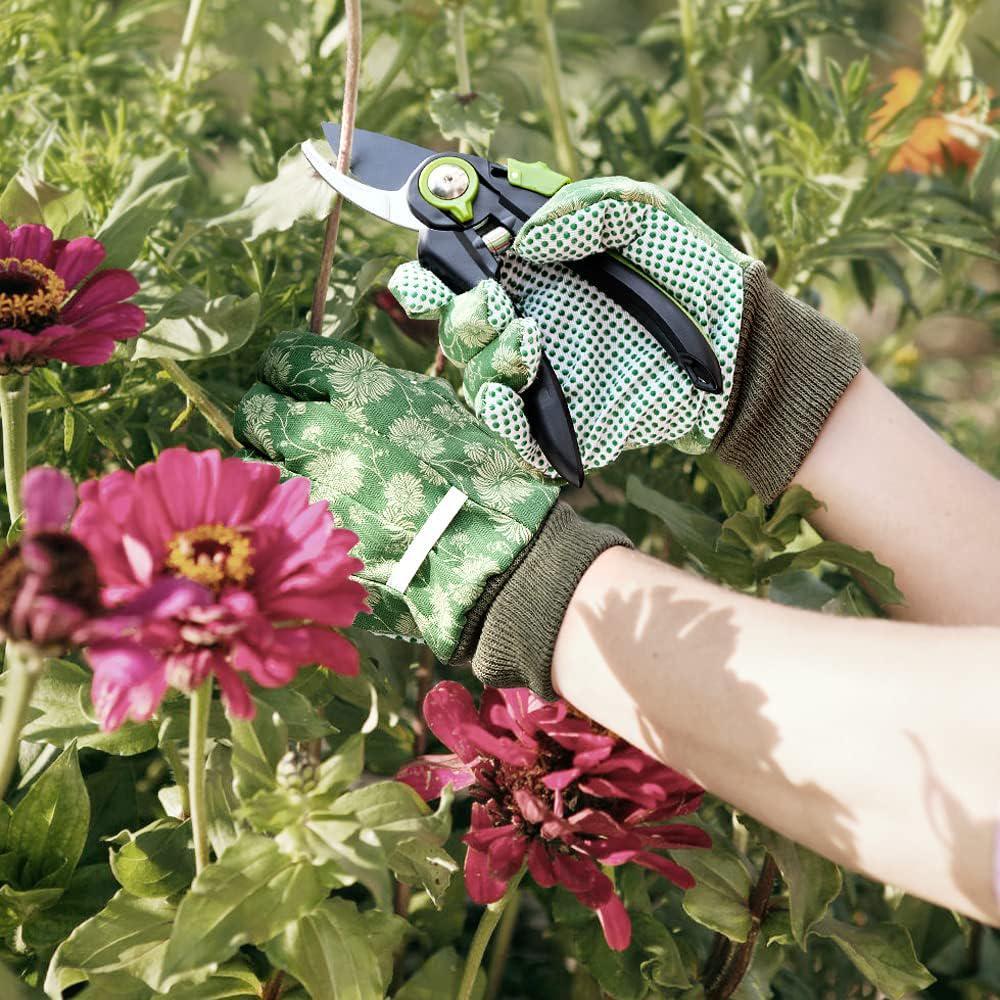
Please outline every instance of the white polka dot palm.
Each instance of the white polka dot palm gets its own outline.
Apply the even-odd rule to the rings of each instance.
[[[742,319],[744,267],[750,262],[660,188],[620,178],[601,178],[567,185],[526,223],[502,263],[500,282],[486,281],[458,297],[415,261],[399,267],[389,286],[411,317],[441,316],[440,340],[446,355],[464,369],[464,389],[482,422],[511,441],[527,462],[551,476],[556,475],[531,434],[518,393],[535,377],[540,349],[545,349],[565,392],[586,468],[598,468],[613,462],[623,450],[665,442],[693,454],[709,449],[723,422],[732,389]],[[652,277],[682,305],[709,340],[719,359],[724,381],[721,395],[699,392],[653,337],[616,303],[560,263],[612,248]]]

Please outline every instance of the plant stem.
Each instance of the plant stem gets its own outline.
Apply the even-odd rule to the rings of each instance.
[[[481,918],[470,947],[463,973],[457,1000],[471,1000],[478,972],[482,963],[486,948],[495,929],[509,903],[516,895],[518,887],[524,873],[523,868],[511,880],[502,898],[487,906]]]
[[[698,34],[695,0],[680,0],[679,7],[682,43],[684,52],[685,78],[688,91],[688,132],[691,150],[687,165],[689,174],[693,179],[693,198],[696,210],[704,210],[704,185],[701,178],[704,142],[703,136],[704,120],[704,98],[699,64],[695,56]]]
[[[174,84],[163,103],[163,115],[168,118],[172,110],[178,91],[186,90],[186,80],[199,30],[205,5],[205,0],[190,0],[175,61],[171,75],[171,79]]]
[[[161,367],[181,390],[193,406],[199,411],[218,434],[234,449],[242,447],[234,435],[231,423],[220,407],[214,402],[200,384],[185,372],[183,368],[173,359],[161,358],[157,360]]]
[[[213,679],[211,675],[190,695],[189,764],[190,813],[195,853],[196,873],[200,873],[209,864],[209,850],[206,784],[206,750],[208,723],[212,699]]]
[[[284,976],[284,972],[277,969],[264,985],[262,996],[262,1000],[278,1000],[281,994]]]
[[[29,391],[29,376],[12,374],[0,376],[0,418],[2,425],[4,471],[8,508],[12,527],[22,514],[21,496],[21,483],[27,466],[27,430]]]
[[[342,104],[340,140],[337,161],[337,169],[345,174],[349,171],[357,107],[361,53],[362,29],[360,0],[345,0],[346,42],[344,90]],[[337,194],[326,222],[323,248],[313,296],[310,330],[319,335],[322,331],[328,289],[339,233],[343,197]]]
[[[548,0],[531,0],[531,8],[541,49],[543,76],[543,91],[549,112],[558,169],[572,178],[579,177],[579,165],[575,149],[572,143],[562,89],[559,50]]]
[[[21,731],[24,721],[24,713],[30,702],[35,685],[44,664],[44,659],[33,647],[9,642],[6,648],[6,665],[3,703],[0,712],[0,800],[5,795],[16,765]]]
[[[487,983],[484,1000],[494,1000],[499,996],[503,975],[517,922],[521,897],[516,891],[503,913],[491,952],[488,968]]]
[[[449,24],[449,30],[453,40],[457,91],[460,97],[470,95],[472,91],[471,74],[466,41],[465,26],[465,8],[463,4],[448,8],[447,17]],[[471,144],[464,138],[460,140],[459,151],[466,153],[471,152]]]
[[[766,916],[778,870],[772,857],[768,852],[765,856],[759,877],[751,892],[748,902],[751,921],[746,940],[737,946],[731,946],[722,968],[713,981],[706,984],[706,1000],[728,1000],[737,989],[749,968],[762,923]]]

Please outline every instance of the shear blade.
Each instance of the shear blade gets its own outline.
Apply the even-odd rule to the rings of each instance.
[[[304,156],[316,172],[335,190],[348,200],[376,216],[397,226],[418,231],[424,226],[411,211],[408,204],[406,183],[395,191],[370,186],[336,169],[335,165],[329,162],[310,141],[306,140],[302,144],[301,149]]]
[[[353,135],[350,171],[355,178],[372,187],[388,190],[395,190],[405,185],[416,167],[436,151],[377,132],[355,129]],[[323,126],[324,137],[334,152],[339,149],[341,130],[340,123],[326,122]]]

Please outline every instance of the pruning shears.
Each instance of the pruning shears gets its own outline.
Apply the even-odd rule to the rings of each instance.
[[[315,171],[342,196],[386,221],[419,232],[418,260],[456,293],[467,291],[484,278],[498,278],[502,259],[524,222],[570,179],[540,162],[529,163],[510,158],[505,165],[465,153],[441,153],[378,133],[355,129],[350,176],[338,170],[307,140],[301,151]],[[721,367],[709,343],[687,313],[668,293],[612,250],[578,260],[564,261],[565,265],[616,302],[648,331],[699,390],[710,393],[722,392]],[[537,377],[521,395],[530,428],[551,466],[569,482],[581,487],[585,475],[576,434],[561,384],[543,351]],[[340,147],[340,125],[326,122],[322,131],[332,150]]]

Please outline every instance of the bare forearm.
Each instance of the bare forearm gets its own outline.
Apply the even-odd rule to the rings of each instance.
[[[824,536],[871,552],[894,571],[907,605],[889,609],[894,617],[940,624],[1000,624],[1000,484],[947,445],[869,371],[863,369],[836,406],[795,479],[827,505],[811,519]]]
[[[984,920],[1000,920],[991,884],[993,838],[1000,798],[1000,746],[994,711],[1000,697],[1000,629],[939,627],[837,618],[783,607],[723,590],[655,560],[616,547],[596,560],[577,589],[559,634],[553,664],[553,683],[562,696],[599,722],[699,781],[709,790],[790,837],[848,866]]]

